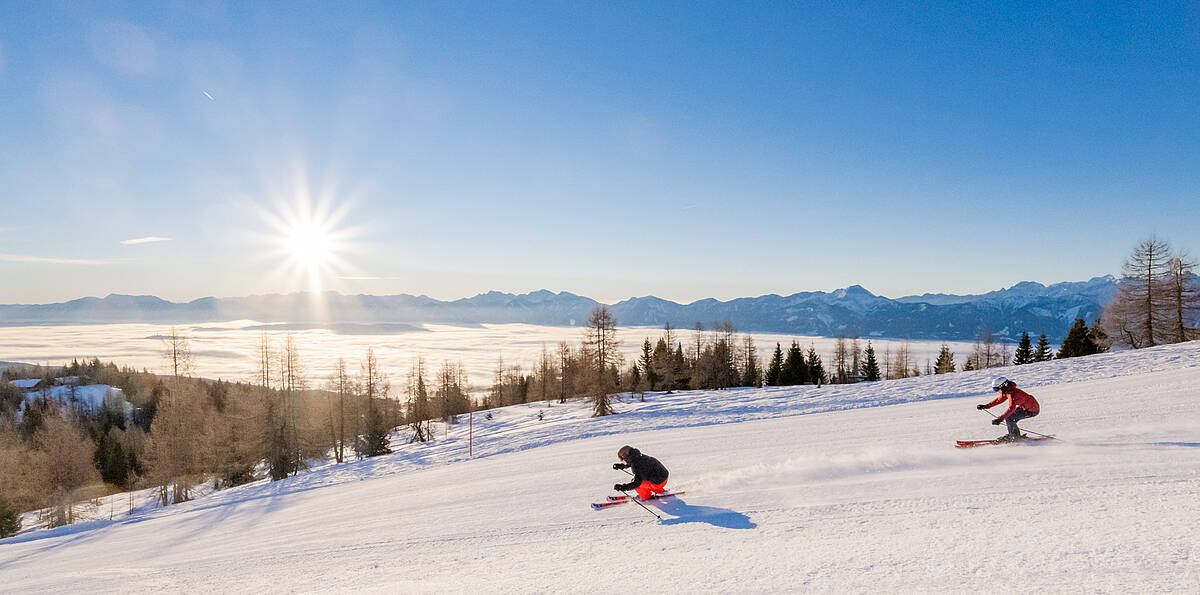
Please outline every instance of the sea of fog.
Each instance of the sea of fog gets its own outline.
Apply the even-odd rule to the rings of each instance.
[[[415,327],[404,325],[359,325],[329,329],[267,325],[254,321],[178,325],[174,329],[189,338],[195,374],[209,378],[251,382],[257,378],[258,352],[264,334],[278,349],[292,335],[299,349],[303,370],[312,385],[322,386],[341,357],[355,373],[369,348],[373,348],[383,371],[390,376],[394,388],[399,388],[415,358],[423,356],[431,377],[443,361],[462,362],[474,387],[489,385],[502,358],[506,368],[517,365],[528,372],[544,347],[552,353],[562,340],[578,347],[584,335],[584,328],[512,324],[489,324],[473,326],[426,325]],[[49,326],[0,326],[0,361],[59,365],[95,356],[104,361],[162,373],[166,371],[163,337],[173,329],[170,325],[146,324],[53,325]],[[812,344],[828,366],[836,339],[793,335],[752,333],[765,366],[777,342],[786,349],[794,339],[807,349]],[[663,333],[658,327],[622,327],[617,331],[626,363],[638,357],[644,338],[655,340]],[[935,359],[943,341],[909,341],[911,359],[925,369],[927,361]],[[872,343],[881,362],[886,351],[895,352],[904,341],[873,338]],[[960,367],[973,346],[969,343],[948,342]],[[695,331],[675,330],[685,347],[694,340]]]

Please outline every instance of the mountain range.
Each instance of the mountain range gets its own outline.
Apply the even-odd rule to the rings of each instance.
[[[715,321],[731,320],[739,331],[785,333],[803,335],[881,337],[942,340],[972,340],[985,331],[999,338],[1015,339],[1025,330],[1035,336],[1044,332],[1052,341],[1063,338],[1076,317],[1092,322],[1117,290],[1118,280],[1109,275],[1085,281],[1046,285],[1026,281],[1005,289],[977,295],[928,294],[891,299],[874,294],[858,285],[830,292],[806,292],[783,296],[774,294],[723,301],[709,299],[683,304],[651,296],[630,298],[609,306],[621,326],[660,326],[668,322],[678,328],[693,328],[698,321],[707,328]],[[599,302],[573,293],[542,290],[524,294],[490,292],[452,301],[441,301],[422,295],[345,295],[334,292],[259,295],[229,298],[207,297],[188,302],[173,302],[152,296],[110,295],[104,298],[88,297],[60,303],[33,305],[18,304],[0,305],[0,325],[145,322],[166,324],[245,320],[287,323],[291,325],[338,325],[363,329],[373,325],[387,325],[392,331],[426,323],[457,324],[516,323],[563,326],[582,325]]]

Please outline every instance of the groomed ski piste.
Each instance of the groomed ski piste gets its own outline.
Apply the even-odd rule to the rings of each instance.
[[[869,592],[873,593],[1198,592],[1200,573],[1200,342],[999,369],[863,384],[647,394],[645,403],[626,397],[615,404],[619,415],[591,419],[586,403],[522,405],[475,414],[474,457],[469,457],[465,422],[432,443],[398,446],[395,455],[317,468],[292,479],[213,492],[188,503],[159,509],[146,504],[133,513],[50,530],[28,530],[0,543],[0,590],[7,592],[223,592],[654,593]],[[992,439],[1003,432],[974,406],[991,399],[990,379],[1004,374],[1040,399],[1043,413],[1021,427],[1061,438],[1038,443],[955,449],[955,439]],[[611,468],[623,443],[663,460],[671,473],[670,488],[686,495],[646,503],[663,521],[634,504],[593,510],[626,475]]]

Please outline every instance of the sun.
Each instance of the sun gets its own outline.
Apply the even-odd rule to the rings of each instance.
[[[302,285],[315,294],[321,291],[328,282],[353,269],[345,259],[346,255],[354,250],[353,239],[359,231],[344,224],[348,207],[344,202],[338,209],[333,206],[335,201],[327,197],[313,202],[307,193],[301,192],[284,199],[272,201],[271,208],[260,208],[260,217],[270,230],[261,237],[267,245],[262,255],[278,264],[272,277],[280,278],[288,285]]]
[[[291,261],[299,268],[311,271],[321,269],[329,264],[334,256],[334,249],[331,237],[331,230],[319,222],[299,222],[285,232],[283,240],[290,255]]]

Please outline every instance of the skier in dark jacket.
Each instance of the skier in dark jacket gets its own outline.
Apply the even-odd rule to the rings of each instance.
[[[668,480],[668,470],[656,459],[642,453],[637,449],[627,445],[618,450],[618,457],[623,463],[614,463],[613,470],[632,468],[633,478],[629,483],[613,485],[615,490],[624,491],[635,489],[641,499],[648,499],[654,494],[665,493],[665,485]]]

